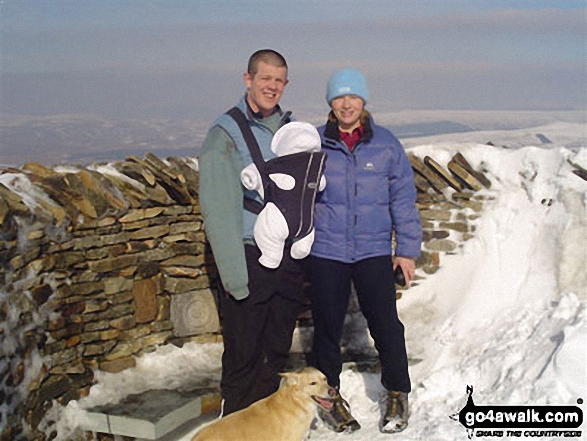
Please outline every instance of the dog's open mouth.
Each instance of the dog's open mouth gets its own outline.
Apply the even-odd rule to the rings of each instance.
[[[313,395],[310,397],[321,407],[327,411],[329,411],[332,409],[333,405],[332,399],[328,398],[324,398]]]

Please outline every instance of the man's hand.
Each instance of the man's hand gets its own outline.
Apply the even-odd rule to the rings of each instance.
[[[406,287],[408,287],[410,283],[413,279],[415,274],[415,259],[398,256],[395,256],[393,260],[393,270],[395,270],[397,266],[400,266],[403,272],[406,282]]]

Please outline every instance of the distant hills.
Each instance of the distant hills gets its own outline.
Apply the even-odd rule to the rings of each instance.
[[[20,165],[25,162],[34,161],[47,165],[79,163],[83,165],[95,162],[106,162],[123,159],[129,155],[143,156],[145,152],[155,152],[159,157],[176,156],[196,156],[209,124],[200,121],[186,120],[108,120],[100,118],[73,116],[41,117],[4,116],[0,117],[0,164]]]
[[[393,126],[394,125],[388,127],[398,139],[409,138],[438,135],[438,134],[457,133],[467,132],[475,130],[468,126],[452,121],[438,121],[436,122],[428,122],[408,124]]]
[[[124,159],[128,155],[142,156],[147,152],[152,152],[163,158],[170,156],[191,157],[197,156],[211,121],[187,119],[107,119],[98,117],[73,115],[32,116],[0,114],[0,164],[19,166],[26,162],[34,161],[45,165],[74,164],[86,165],[95,162],[107,162]],[[537,127],[558,122],[585,123],[585,113],[580,111],[482,111],[452,110],[412,110],[388,112],[382,110],[373,112],[376,122],[388,128],[408,146],[418,138],[451,134],[457,137],[480,131],[509,130]],[[296,119],[310,122],[317,125],[322,124],[324,115],[310,110],[296,112]],[[547,143],[549,139],[539,139],[543,143]]]

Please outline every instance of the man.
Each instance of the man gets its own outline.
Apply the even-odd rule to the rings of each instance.
[[[244,189],[240,180],[241,170],[253,161],[242,130],[232,116],[224,114],[215,120],[202,147],[199,159],[200,169],[199,197],[207,235],[210,242],[225,293],[220,300],[224,349],[222,364],[221,392],[224,401],[223,416],[242,409],[277,390],[280,380],[278,373],[284,370],[297,318],[303,304],[302,287],[304,276],[301,261],[292,259],[289,252],[284,252],[284,258],[277,269],[268,269],[259,264],[260,251],[253,240],[253,228],[257,215],[245,208],[243,202],[260,201],[259,192]],[[243,77],[247,92],[236,106],[243,113],[265,161],[275,157],[269,146],[274,133],[289,120],[289,113],[284,114],[278,104],[287,83],[287,63],[280,54],[272,50],[259,50],[250,57],[247,71]]]

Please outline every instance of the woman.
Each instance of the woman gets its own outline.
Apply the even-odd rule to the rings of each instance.
[[[411,168],[400,142],[387,130],[376,124],[364,107],[370,97],[364,77],[358,70],[346,68],[336,72],[329,79],[326,98],[331,108],[327,123],[318,129],[321,135],[323,152],[327,154],[325,173],[327,183],[325,191],[318,195],[315,212],[315,238],[308,262],[308,270],[312,287],[312,305],[314,332],[312,364],[325,374],[331,386],[339,391],[342,362],[340,344],[344,319],[347,311],[352,282],[356,289],[360,307],[375,343],[382,366],[381,381],[387,392],[387,405],[381,427],[382,432],[399,432],[407,427],[409,413],[407,396],[411,389],[403,326],[397,315],[393,269],[400,266],[408,285],[414,276],[415,260],[420,254],[421,228],[415,201],[416,192]],[[338,393],[332,412],[321,412],[322,420],[335,431],[356,430],[361,426],[351,415],[349,405]],[[396,237],[395,257],[392,258],[392,231]]]

